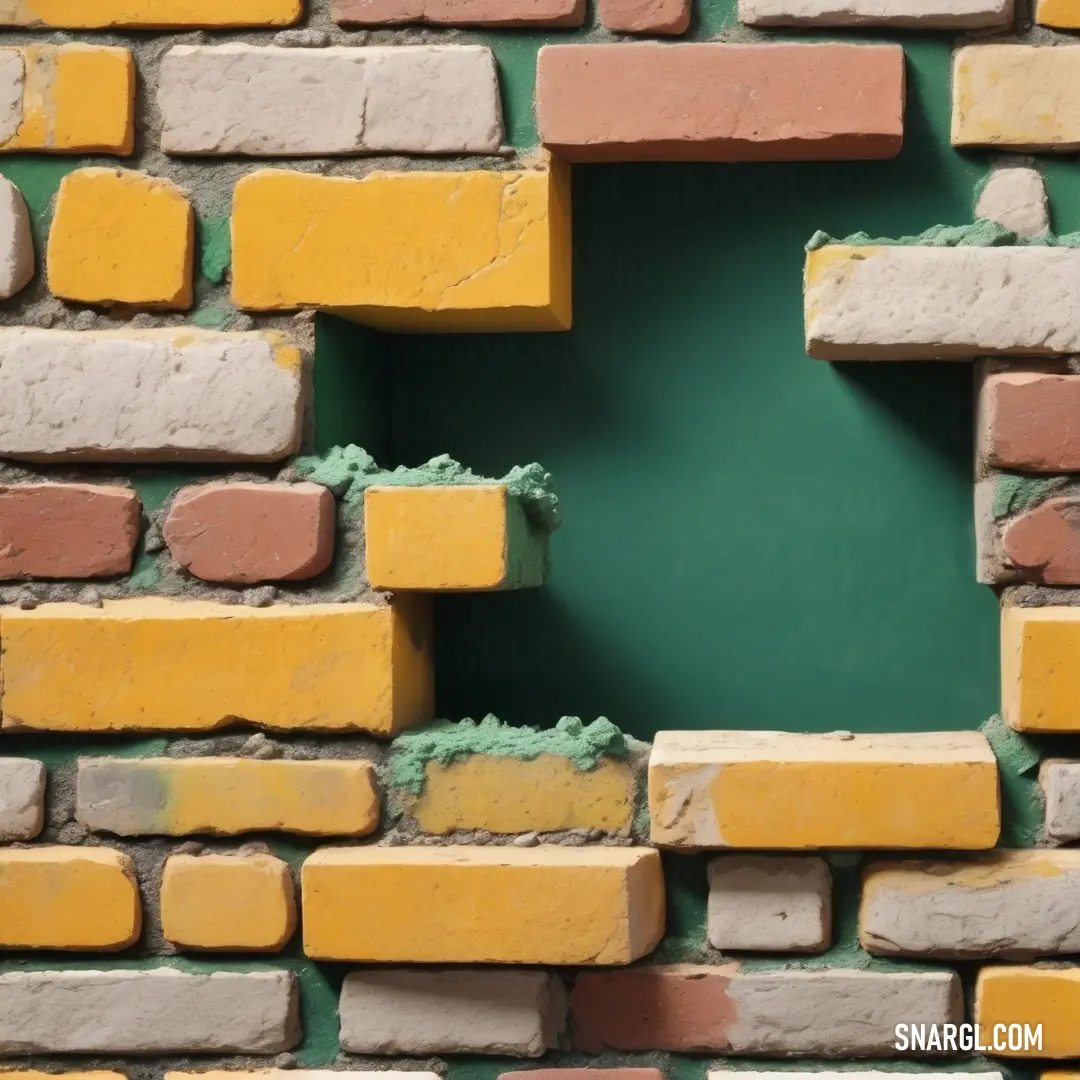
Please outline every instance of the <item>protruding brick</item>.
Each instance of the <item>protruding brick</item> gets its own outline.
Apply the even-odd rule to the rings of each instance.
[[[598,12],[602,25],[612,31],[629,33],[682,34],[689,27],[691,0],[598,0]]]
[[[477,45],[428,45],[408,47],[337,47],[302,49],[232,43],[220,46],[176,46],[162,60],[157,99],[165,123],[160,142],[165,153],[270,156],[350,155],[363,153],[488,154],[499,151],[503,136],[497,69],[491,49]]]
[[[127,157],[132,153],[134,142],[135,65],[131,51],[124,48],[79,44],[55,46],[41,45],[0,49],[0,152],[109,153]],[[0,11],[0,22],[4,21],[5,10]]]
[[[61,180],[48,240],[47,271],[49,289],[64,300],[109,306],[116,303],[185,311],[192,306],[195,239],[195,219],[192,207],[178,186],[170,181],[129,170],[96,167],[76,170]]]
[[[995,1056],[1022,1058],[1071,1058],[1080,1056],[1080,1030],[1075,1021],[1080,1006],[1080,967],[1044,968],[1011,965],[983,967],[977,974],[973,1020],[988,1036],[997,1025],[1003,1025],[1002,1034],[1012,1025],[1041,1026],[1042,1036],[1041,1048],[1032,1047],[1026,1050],[993,1049]]]
[[[140,500],[133,490],[122,486],[73,483],[35,483],[0,487],[0,578],[88,578],[123,574],[130,571],[140,526]]]
[[[1011,166],[997,168],[992,172],[979,194],[975,209],[976,217],[996,222],[1022,236],[1036,236],[1047,232],[1050,226],[1048,205],[1044,182],[1041,173],[1035,168]]]
[[[0,615],[3,728],[46,731],[210,731],[240,720],[278,730],[361,731],[387,736],[431,716],[433,680],[428,645],[428,608],[416,601],[391,605],[353,604],[278,605],[262,608],[150,597],[106,602],[100,609],[73,603],[44,604],[33,610],[5,609]]]
[[[162,968],[147,970],[49,970],[0,973],[0,1055],[53,1054],[140,1054],[233,1053],[274,1054],[291,1049],[300,1041],[299,998],[295,974],[286,971],[188,973]]]
[[[42,762],[34,759],[0,757],[0,841],[26,841],[35,838],[42,830],[44,823],[46,781],[46,769]]]
[[[334,0],[333,17],[341,24],[370,25],[424,23],[437,25],[515,27],[577,27],[583,23],[586,10],[585,0]]]
[[[293,882],[288,864],[274,856],[257,854],[243,856],[210,854],[195,856],[179,854],[166,859],[161,884],[160,902],[162,933],[167,940],[185,949],[277,952],[286,945],[296,928],[297,916]]]
[[[1074,151],[1080,148],[1080,101],[1073,90],[1080,75],[1080,49],[1016,44],[967,45],[955,51],[953,60],[951,141],[956,147],[1001,147],[1045,151]]]
[[[365,491],[364,511],[365,563],[367,579],[374,588],[410,590],[455,591],[508,589],[541,586],[546,572],[548,534],[531,524],[520,501],[509,495],[505,485],[485,485],[408,487],[372,486]]]
[[[714,966],[676,965],[579,974],[570,1001],[578,1050],[713,1052],[749,1055],[827,1057],[895,1057],[896,1023],[932,1024],[957,1023],[964,1017],[960,978],[952,971],[878,972],[832,968],[742,971],[738,962]]]
[[[828,864],[818,857],[725,855],[711,860],[708,869],[709,892],[707,929],[709,943],[721,950],[751,950],[789,952],[821,952],[831,944],[832,929],[831,906],[832,882]]]
[[[988,741],[979,732],[909,733],[892,735],[806,734],[755,731],[665,732],[656,735],[650,760],[649,789],[652,841],[662,846],[677,848],[767,848],[778,849],[841,848],[992,848],[997,840],[1000,823],[997,763]]]
[[[1035,0],[1034,7],[1034,21],[1041,25],[1062,30],[1080,29],[1080,7],[1075,0]]]
[[[1067,842],[1080,839],[1080,761],[1069,761],[1049,759],[1042,762],[1039,772],[1039,781],[1045,804],[1044,831],[1047,839],[1057,842]]]
[[[300,352],[282,335],[275,332],[224,333],[184,327],[158,330],[79,331],[0,328],[0,455],[30,460],[157,461],[277,461],[293,453],[299,447],[303,408]]]
[[[1080,608],[1054,606],[1038,608],[1007,607],[1003,609],[1001,627],[1002,713],[1007,723],[1016,730],[1047,733],[1080,731]]]
[[[980,454],[987,465],[996,468],[1045,473],[1080,471],[1080,428],[1074,420],[1080,413],[1080,376],[1061,372],[999,370],[987,372],[979,393],[978,423]],[[1080,347],[1080,337],[1075,344]]]
[[[28,212],[25,201],[19,190],[10,180],[0,177],[0,300],[6,300],[20,292],[33,278],[35,271],[35,256]],[[0,59],[0,80],[3,75],[3,65]]]
[[[1026,579],[1048,584],[1080,585],[1080,499],[1073,497],[1062,497],[1049,500],[1015,519],[1005,528],[1002,540],[1004,551],[1010,561]]]
[[[567,330],[571,322],[569,174],[555,163],[549,168],[525,171],[493,171],[374,173],[361,180],[277,170],[258,171],[245,177],[236,185],[232,219],[232,300],[241,309],[269,311],[315,306],[385,330]]]
[[[0,849],[0,948],[114,951],[128,947],[138,939],[141,929],[141,904],[133,863],[128,855],[106,848],[53,846],[49,845],[20,849]]]
[[[1003,27],[1011,23],[1014,0],[884,0],[738,0],[739,21],[754,26],[877,26],[908,27],[916,29],[955,29]]]
[[[298,21],[303,11],[303,0],[230,0],[229,4],[216,0],[8,0],[0,10],[0,25],[68,29],[160,29],[288,26]]]
[[[584,848],[543,845],[529,849],[492,846],[323,848],[309,857],[301,870],[305,954],[316,959],[398,963],[507,963],[561,965],[626,964],[648,953],[659,941],[664,931],[664,891],[659,853],[651,849],[592,846]]]
[[[528,1078],[517,1077],[516,1080],[664,1080],[664,1073],[657,1069],[632,1067],[616,1068],[597,1068],[589,1066],[578,1068],[562,1068],[530,1069]],[[514,1073],[502,1073],[497,1080],[515,1080]]]
[[[151,759],[94,757],[79,759],[76,819],[93,830],[125,836],[210,834],[229,835],[260,831],[278,831],[318,836],[364,836],[378,825],[380,807],[374,769],[370,762],[359,760],[269,760],[208,757]]]
[[[967,862],[912,861],[872,863],[865,871],[860,916],[860,942],[863,948],[876,954],[957,959],[1001,957],[1013,959],[1076,953],[1080,950],[1080,851],[1032,850],[998,852]]]
[[[827,360],[905,360],[972,359],[981,355],[1058,354],[1080,352],[1080,326],[1075,317],[1075,291],[1080,288],[1080,249],[1033,246],[980,247],[970,246],[944,247],[830,244],[808,253],[804,279],[806,347],[810,357]],[[887,294],[891,302],[883,307],[880,297]]]
[[[566,995],[560,978],[551,972],[513,969],[465,969],[373,969],[353,973],[345,977],[340,1000],[341,1046],[350,1053],[423,1055],[451,1053],[496,1054],[536,1058],[558,1045],[558,1036],[566,1025]]]
[[[902,47],[894,45],[808,44],[737,44],[709,42],[669,46],[661,43],[551,45],[540,48],[535,103],[543,145],[569,161],[697,160],[714,161],[809,160],[888,158],[899,152],[903,131],[904,76]]]
[[[334,553],[336,506],[330,490],[313,483],[212,483],[184,488],[175,497],[162,530],[171,555],[190,573],[204,580],[234,584],[250,584],[263,581],[311,579],[328,568]]]

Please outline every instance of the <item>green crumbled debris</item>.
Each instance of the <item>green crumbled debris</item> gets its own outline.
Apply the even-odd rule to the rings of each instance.
[[[222,284],[231,260],[231,245],[230,218],[207,219],[199,218],[197,230],[198,234],[200,272],[203,277],[214,284]]]
[[[1025,511],[1042,502],[1052,493],[1067,483],[1068,478],[1063,476],[1039,478],[1011,473],[1002,473],[995,486],[992,507],[992,515],[996,519]]]
[[[577,769],[584,771],[594,769],[603,757],[626,758],[629,753],[629,745],[624,735],[612,722],[602,717],[588,724],[575,717],[563,717],[552,730],[532,727],[514,727],[489,714],[478,722],[468,719],[457,722],[439,722],[423,730],[400,735],[394,742],[389,767],[390,785],[396,789],[419,797],[424,789],[426,764],[433,761],[445,766],[472,754],[487,754],[529,761],[546,754],[568,758]]]
[[[936,225],[917,235],[894,238],[875,238],[864,232],[857,232],[843,238],[835,238],[819,229],[805,246],[808,252],[833,244],[857,246],[917,246],[940,247],[973,246],[986,247],[993,246],[1080,247],[1080,232],[1059,235],[1047,233],[1032,237],[1021,236],[996,222],[985,219],[979,219],[971,224],[955,226]]]
[[[1039,748],[1028,738],[1008,726],[1000,716],[995,715],[980,727],[980,731],[985,735],[997,759],[1002,803],[1002,832],[999,844],[1004,847],[1031,847],[1038,841],[1042,826],[1043,814],[1042,796],[1037,777],[1041,756]]]
[[[393,470],[380,469],[374,459],[360,446],[333,447],[323,455],[299,457],[293,461],[292,468],[298,477],[323,485],[348,503],[360,501],[366,488],[377,485],[412,486],[504,484],[510,495],[519,500],[531,525],[546,532],[553,532],[560,523],[557,497],[551,489],[552,477],[538,463],[514,467],[505,477],[495,479],[479,476],[446,454],[415,467],[401,466]]]

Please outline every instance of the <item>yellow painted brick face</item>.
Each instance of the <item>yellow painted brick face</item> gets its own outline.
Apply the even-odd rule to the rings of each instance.
[[[983,1044],[990,1043],[995,1025],[1042,1025],[1042,1050],[993,1050],[996,1056],[1023,1058],[1067,1058],[1080,1056],[1080,1028],[1075,1020],[1080,1010],[1080,968],[1038,968],[1026,966],[984,967],[978,974],[975,994],[974,1021],[981,1026]]]
[[[565,757],[546,754],[529,761],[484,754],[480,754],[446,765],[429,761],[422,795],[411,804],[410,813],[424,832],[444,833],[459,829],[484,829],[500,834],[568,829],[597,829],[621,833],[628,833],[634,809],[634,780],[629,764],[604,759],[592,770],[581,770]]]
[[[129,156],[134,146],[135,68],[132,52],[123,48],[76,44],[61,46],[35,45],[16,50],[0,49],[0,67],[14,62],[13,53],[20,57],[23,70],[22,93],[17,125],[9,136],[0,136],[0,152],[39,151],[62,153],[98,152]]]
[[[1002,710],[1007,723],[1016,730],[1032,732],[1080,732],[1080,610],[1067,607],[1048,607],[1033,609],[1010,607],[1003,609],[1001,631]]]
[[[133,865],[128,856],[107,848],[45,846],[22,849],[0,849],[0,947],[14,949],[119,950],[136,942],[141,930],[141,906]]]
[[[161,910],[162,930],[166,939],[181,947],[198,950],[279,951],[290,939],[296,927],[296,909],[293,884],[288,864],[270,855],[235,856],[231,855],[174,855],[166,861],[161,884]]]
[[[417,601],[383,606],[368,604],[320,604],[264,608],[149,598],[107,602],[99,609],[76,604],[45,604],[32,611],[6,610],[0,617],[3,728],[60,731],[209,731],[241,720],[278,730],[364,731],[385,736],[432,716],[432,678],[427,648],[429,611]]]
[[[288,26],[298,21],[302,13],[302,0],[139,0],[7,0],[0,4],[0,25],[90,29],[117,27],[148,29],[192,27]]]
[[[240,180],[235,190],[232,224],[232,298],[237,307],[258,311],[288,310],[314,305],[386,330],[559,330],[570,326],[569,174],[563,165],[553,164],[550,170],[374,173],[361,180],[323,177],[281,170],[262,170]]]
[[[49,289],[64,300],[93,304],[130,304],[184,311],[192,305],[195,226],[193,208],[178,187],[169,181],[126,170],[88,167],[67,175],[60,185],[48,241],[47,272]]]
[[[1076,0],[1035,0],[1034,11],[1035,21],[1039,24],[1058,29],[1080,29],[1080,2]]]
[[[304,949],[313,958],[371,962],[500,963],[599,965],[626,964],[652,950],[664,932],[664,890],[659,854],[651,849],[543,845],[529,849],[501,847],[377,847],[325,848],[309,857],[302,870]]]

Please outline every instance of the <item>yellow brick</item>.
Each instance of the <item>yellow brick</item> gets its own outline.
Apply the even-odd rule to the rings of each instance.
[[[20,54],[24,70],[21,121],[14,135],[0,143],[0,152],[37,151],[64,153],[99,152],[130,156],[134,143],[135,67],[131,51],[123,48],[76,44],[61,46],[32,45],[17,50],[0,49],[0,63],[14,50]]]
[[[1076,0],[1035,0],[1034,11],[1034,18],[1038,24],[1059,29],[1080,29],[1080,2]],[[1055,1074],[1043,1074],[1049,1076]]]
[[[0,849],[0,947],[72,950],[119,950],[136,942],[141,930],[140,898],[132,862],[128,856],[107,848],[50,846],[21,849]]]
[[[431,718],[433,682],[428,646],[430,610],[417,600],[385,606],[366,604],[277,605],[269,608],[150,598],[106,602],[100,609],[72,603],[46,604],[29,611],[6,609],[0,614],[3,729],[63,731],[210,731],[241,719],[268,728],[284,730],[362,731],[388,736],[413,723]]]
[[[518,963],[568,965],[624,965],[654,949],[664,931],[664,888],[659,854],[653,849],[543,845],[529,849],[485,846],[325,848],[311,855],[302,868],[302,901],[305,953],[312,958],[373,962]]]
[[[443,591],[489,590],[539,586],[544,580],[547,546],[546,536],[531,527],[519,501],[509,496],[505,485],[411,487],[374,486],[365,491],[365,564],[368,581],[374,588]]]
[[[69,174],[61,181],[48,240],[47,271],[49,290],[62,299],[91,304],[123,303],[179,310],[189,309],[193,301],[193,269],[195,242],[195,221],[192,207],[179,188],[171,182],[128,170],[88,167]]]
[[[162,930],[166,939],[182,947],[201,950],[278,951],[289,941],[296,927],[296,909],[293,884],[288,864],[270,855],[233,856],[229,855],[174,855],[165,861],[160,897]]]
[[[995,1041],[995,1025],[1042,1025],[1042,1049],[1025,1051],[993,1050],[995,1056],[1022,1058],[1064,1058],[1080,1056],[1080,1025],[1075,1021],[1080,1008],[1080,967],[1047,968],[1014,965],[982,968],[978,973],[975,993],[974,1020],[980,1027],[980,1041],[989,1047]]]
[[[665,847],[682,848],[824,849],[831,848],[992,848],[1001,828],[996,758],[983,735],[973,732],[882,735],[813,734],[749,731],[705,732],[660,732],[654,741],[649,770],[649,795],[652,841]]]
[[[952,143],[956,146],[1008,147],[1018,149],[1071,151],[1080,148],[1080,98],[1074,90],[1080,77],[1080,48],[1001,44],[968,46],[955,51],[953,71]]]
[[[1002,712],[1007,723],[1016,730],[1030,732],[1080,732],[1080,609],[1068,607],[1048,607],[1033,609],[1007,606],[1002,613],[1001,632]]]
[[[593,770],[580,770],[568,758],[545,753],[530,761],[485,754],[477,754],[445,766],[433,760],[426,765],[424,789],[418,799],[404,798],[404,804],[423,832],[445,833],[458,829],[485,829],[495,833],[510,833],[593,828],[626,834],[629,830],[634,808],[634,778],[628,763],[603,758]]]
[[[261,170],[237,183],[232,218],[232,299],[242,309],[268,311],[316,306],[385,330],[471,331],[558,330],[570,327],[570,241],[569,174],[566,166],[553,162],[549,170],[374,173],[362,179],[334,178],[281,170]]]
[[[298,21],[303,11],[303,0],[167,0],[3,0],[0,4],[0,25],[88,29],[119,27],[146,29],[162,29],[174,27],[288,26]]]

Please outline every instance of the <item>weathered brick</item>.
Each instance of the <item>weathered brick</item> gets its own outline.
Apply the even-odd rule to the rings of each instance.
[[[21,849],[0,849],[0,949],[119,950],[134,944],[141,931],[141,904],[133,863],[128,855],[106,848],[52,846],[48,845]]]
[[[665,898],[659,853],[647,848],[537,846],[529,849],[485,846],[324,848],[309,857],[302,868],[302,901],[305,953],[316,959],[417,963],[626,964],[652,950],[663,935]]]
[[[953,61],[951,142],[957,147],[999,147],[1048,151],[1074,151],[1080,148],[1080,105],[1074,89],[1080,74],[1080,50],[1016,44],[968,45],[955,51]]]
[[[269,311],[315,306],[385,330],[551,330],[568,329],[571,322],[569,174],[554,163],[548,168],[524,171],[494,171],[374,173],[363,179],[317,176],[281,170],[262,170],[246,176],[236,185],[232,221],[232,300],[241,309]]]
[[[973,1019],[988,1036],[997,1025],[1042,1025],[1042,1044],[1040,1049],[1017,1050],[994,1049],[995,1056],[1022,1058],[1071,1058],[1080,1056],[1080,1031],[1075,1021],[1080,1006],[1080,967],[1044,968],[1010,965],[984,967],[977,973]]]
[[[877,0],[738,0],[739,19],[745,24],[763,26],[885,26],[923,29],[949,29],[1002,27],[1011,24],[1014,0]]]
[[[411,487],[373,486],[365,490],[364,509],[365,564],[368,582],[375,588],[413,590],[454,591],[507,589],[540,586],[545,576],[548,547],[548,534],[531,525],[520,501],[509,495],[505,485],[484,485]]]
[[[818,857],[724,855],[711,860],[708,867],[709,890],[707,916],[708,941],[720,950],[750,950],[796,952],[821,952],[830,945],[832,932],[831,905],[832,882],[828,864]]]
[[[141,759],[95,757],[79,759],[76,814],[78,820],[93,830],[126,836],[155,835],[181,836],[196,833],[228,835],[260,831],[280,831],[308,835],[366,835],[374,830],[379,820],[379,798],[373,765],[363,760],[268,760],[212,757]]]
[[[131,51],[124,48],[79,44],[63,45],[32,45],[21,48],[0,48],[0,152],[40,151],[58,153],[98,152],[129,156],[134,144],[135,66]]]
[[[0,487],[0,579],[34,578],[89,578],[129,573],[140,528],[140,500],[133,490],[122,486],[73,483],[33,483]]]
[[[1080,952],[1080,851],[1033,850],[993,852],[974,861],[958,862],[917,860],[873,863],[865,871],[860,916],[860,944],[875,954],[958,959],[1001,957],[1015,959]]]
[[[293,453],[299,446],[303,407],[300,352],[276,332],[224,333],[186,327],[179,329],[116,331],[79,331],[0,328],[0,455],[30,460],[171,461],[235,460],[276,461]]]
[[[471,1053],[537,1057],[558,1046],[558,1036],[566,1025],[566,996],[561,980],[551,972],[510,969],[376,969],[350,973],[343,982],[340,1004],[342,1048],[352,1053],[425,1055],[449,1053]]]
[[[1073,497],[1051,499],[1014,519],[1005,528],[1002,538],[1004,552],[1014,567],[1021,571],[1024,578],[1047,584],[1080,584],[1080,499]]]
[[[1049,759],[1043,761],[1039,770],[1039,781],[1045,804],[1044,830],[1047,838],[1057,842],[1066,842],[1080,839],[1080,762]]]
[[[46,769],[42,762],[34,759],[0,757],[0,841],[26,841],[35,838],[42,830],[44,823],[46,780]]]
[[[811,357],[827,360],[903,360],[970,359],[983,355],[1072,353],[1080,350],[1080,326],[1075,317],[1074,293],[1080,288],[1080,250],[1062,247],[947,247],[831,244],[808,253],[804,281],[806,348]],[[887,294],[891,303],[882,306],[880,297]]]
[[[1016,730],[1035,732],[1080,732],[1080,608],[1053,606],[1040,608],[1005,607],[1002,612],[1001,633],[1002,713],[1007,723]]]
[[[975,208],[975,217],[994,221],[1022,236],[1036,236],[1047,232],[1050,226],[1048,205],[1045,187],[1041,173],[1035,168],[1011,166],[995,168],[979,193]]]
[[[1033,11],[1035,22],[1041,25],[1063,30],[1080,29],[1080,7],[1075,0],[1035,0]]]
[[[1080,410],[1080,376],[1064,372],[997,370],[988,369],[979,391],[978,424],[980,455],[987,465],[995,468],[1047,473],[1080,471],[1080,428],[1074,422]]]
[[[0,25],[73,29],[105,29],[109,28],[150,29],[288,26],[299,20],[303,12],[303,0],[230,0],[229,4],[216,0],[7,0],[0,10]]]
[[[598,12],[602,25],[611,31],[632,33],[681,34],[688,28],[690,20],[690,0],[598,0]]]
[[[585,0],[334,0],[333,17],[341,24],[374,25],[416,23],[461,26],[530,27],[540,26],[559,27],[577,27],[583,23],[586,10]]]
[[[25,201],[17,187],[8,179],[0,176],[0,300],[6,300],[20,292],[33,278],[35,271],[35,257],[28,213]],[[0,78],[2,78],[2,61],[0,61]]]
[[[694,160],[725,161],[862,159],[891,157],[900,151],[903,131],[904,76],[902,47],[828,44],[635,43],[615,47],[605,44],[549,45],[539,51],[536,90],[536,108],[541,139],[545,145],[568,161]]]
[[[526,1080],[664,1080],[664,1075],[659,1069],[634,1067],[612,1068],[597,1068],[589,1066],[578,1068],[552,1068],[528,1070],[530,1075]],[[515,1080],[514,1074],[510,1073],[502,1073],[497,1080]],[[518,1076],[516,1080],[524,1080]]]
[[[953,971],[877,972],[831,968],[742,971],[738,962],[715,966],[675,965],[579,974],[570,1001],[577,1048],[593,1053],[606,1049],[629,1051],[684,1051],[820,1057],[897,1057],[894,1045],[896,1023],[956,1023],[964,1016],[960,980]]]
[[[0,1055],[91,1053],[111,1054],[236,1053],[273,1054],[293,1048],[300,1040],[296,975],[286,971],[192,974],[161,968],[148,970],[55,970],[0,973]]]
[[[677,848],[991,848],[997,841],[1000,817],[996,758],[984,736],[977,732],[913,733],[891,735],[805,734],[754,731],[658,732],[648,767],[652,841],[662,846]]]
[[[288,605],[261,608],[151,597],[105,602],[101,609],[73,603],[44,604],[33,610],[6,609],[0,615],[3,729],[52,731],[209,731],[241,720],[279,730],[360,731],[387,736],[432,714],[432,672],[427,648],[429,609],[420,602]]]
[[[174,182],[130,170],[94,167],[76,170],[62,179],[56,199],[47,250],[47,278],[51,292],[64,300],[108,306],[117,303],[186,311],[193,303],[193,274],[195,243],[195,218],[191,204]]]
[[[163,526],[163,536],[172,556],[190,573],[204,580],[234,584],[250,584],[263,581],[298,580],[314,577],[330,567],[334,551],[336,506],[330,490],[313,483],[212,483],[184,488],[175,497]]]
[[[187,949],[276,952],[285,946],[295,931],[297,920],[294,886],[288,864],[272,855],[253,854],[244,856],[209,854],[195,856],[179,854],[166,859],[161,882],[160,905],[162,933],[168,941]]]
[[[165,153],[269,156],[346,155],[366,153],[483,154],[497,152],[503,137],[497,70],[491,49],[477,45],[298,49],[233,43],[220,46],[176,46],[162,59],[157,99],[165,123],[160,142]]]

